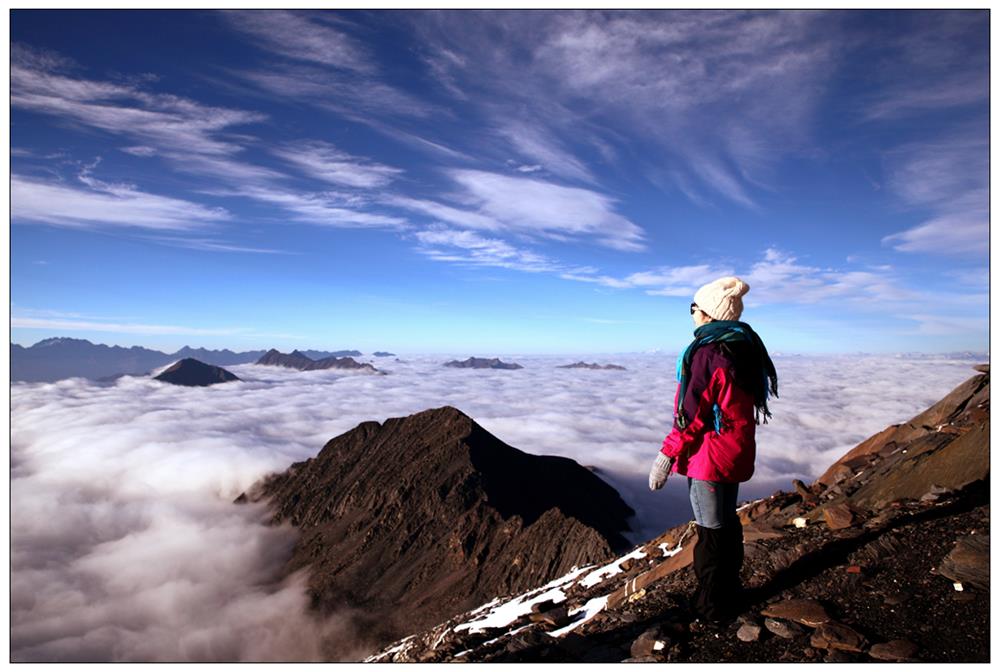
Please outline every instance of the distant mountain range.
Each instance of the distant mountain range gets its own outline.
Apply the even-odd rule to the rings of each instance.
[[[351,357],[328,356],[318,360],[314,360],[297,350],[287,355],[282,353],[275,349],[271,349],[260,358],[255,364],[260,365],[278,366],[305,371],[332,369],[364,370],[374,373],[382,373],[370,364],[358,362]]]
[[[522,369],[523,367],[516,363],[506,363],[497,358],[490,359],[474,357],[470,357],[464,361],[453,360],[445,363],[444,366],[455,368],[494,369],[513,370]]]
[[[612,364],[602,365],[595,363],[586,363],[581,361],[573,364],[559,366],[556,368],[573,369],[607,370],[616,370],[623,371],[627,369],[619,365]]]
[[[142,375],[178,360],[190,358],[215,366],[230,366],[255,362],[265,355],[264,349],[236,353],[228,349],[214,350],[185,346],[173,354],[136,346],[127,348],[93,343],[84,339],[59,337],[46,339],[28,347],[11,343],[10,350],[11,359],[10,372],[11,381],[36,382],[50,382],[73,377],[81,377],[96,380],[108,380],[120,375]],[[328,352],[309,350],[303,354],[312,360],[332,357],[361,356],[361,352],[350,350]]]

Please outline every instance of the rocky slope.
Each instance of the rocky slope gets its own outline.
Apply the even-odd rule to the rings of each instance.
[[[695,527],[679,526],[607,564],[581,567],[543,586],[490,603],[406,638],[369,659],[373,661],[605,662],[634,661],[707,662],[905,661],[946,662],[989,661],[989,368],[982,366],[979,373],[933,407],[904,424],[891,427],[857,446],[812,485],[794,481],[793,489],[741,507],[745,539],[744,585],[750,589],[739,620],[717,629],[692,620],[685,601],[696,583],[690,565]]]
[[[348,606],[379,615],[366,634],[372,649],[502,595],[519,592],[563,574],[572,567],[608,559],[628,545],[621,534],[632,511],[610,486],[569,458],[531,456],[503,443],[455,408],[445,407],[379,423],[367,422],[327,443],[315,458],[292,465],[286,472],[264,479],[236,501],[268,499],[275,523],[289,522],[302,532],[288,567],[289,573],[308,566],[313,606],[324,613]]]
[[[241,380],[236,376],[223,368],[203,363],[191,357],[178,361],[153,378],[156,380],[182,386],[208,386],[216,384]]]
[[[497,358],[488,359],[475,357],[469,357],[468,359],[460,361],[454,360],[445,363],[444,366],[455,368],[492,369],[509,370],[513,370],[522,369],[523,367],[516,363],[506,363]]]

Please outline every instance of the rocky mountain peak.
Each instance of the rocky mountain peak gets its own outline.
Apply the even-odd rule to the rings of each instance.
[[[177,362],[155,376],[155,380],[183,386],[208,386],[216,384],[240,380],[237,376],[222,368],[204,363],[192,358],[186,358]]]
[[[348,605],[384,616],[369,634],[372,644],[381,644],[501,595],[544,582],[578,565],[606,559],[627,545],[622,535],[633,512],[613,489],[588,470],[568,458],[532,456],[502,442],[456,408],[443,407],[381,422],[365,422],[328,442],[317,455],[259,483],[237,501],[268,500],[274,523],[288,522],[301,528],[301,536],[288,567],[290,572],[308,566],[314,605],[322,611]]]

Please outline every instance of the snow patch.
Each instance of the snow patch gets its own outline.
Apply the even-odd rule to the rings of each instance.
[[[662,543],[657,546],[662,550],[663,557],[672,557],[680,553],[683,549],[682,545],[678,544],[672,549],[668,548],[668,543]]]
[[[412,635],[405,638],[392,648],[380,653],[365,659],[364,662],[376,662],[382,659],[393,656],[395,654],[409,648],[411,645],[415,635]]]
[[[454,631],[458,632],[468,630],[472,633],[481,632],[490,628],[500,628],[508,626],[522,616],[529,613],[533,605],[549,600],[558,603],[565,601],[566,596],[562,588],[575,581],[579,575],[588,570],[590,566],[582,568],[574,568],[567,574],[541,587],[518,596],[494,608],[483,618],[455,626]],[[475,613],[481,613],[485,608],[479,608]]]
[[[589,588],[597,585],[609,577],[622,573],[624,571],[621,566],[627,559],[641,559],[647,556],[642,548],[638,548],[630,553],[617,559],[613,562],[590,573],[580,581],[580,585]]]
[[[566,634],[588,622],[604,610],[607,605],[610,595],[606,595],[601,597],[591,599],[582,607],[573,610],[569,612],[571,616],[578,613],[583,612],[583,617],[580,619],[563,628],[546,633],[555,638],[561,637]]]

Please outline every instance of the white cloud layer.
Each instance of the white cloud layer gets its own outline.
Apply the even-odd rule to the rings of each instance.
[[[381,420],[447,404],[458,407],[504,441],[530,453],[564,455],[596,468],[636,510],[637,541],[690,517],[683,480],[673,478],[662,492],[647,492],[646,473],[669,426],[674,386],[672,355],[619,355],[586,358],[626,366],[626,372],[556,369],[571,358],[501,355],[526,366],[520,371],[457,370],[440,366],[451,354],[401,362],[377,361],[389,376],[352,375],[329,371],[304,373],[250,365],[231,367],[245,381],[206,388],[176,387],[130,376],[104,387],[77,379],[51,384],[14,384],[11,389],[12,598],[11,649],[14,660],[220,660],[317,659],[319,640],[328,636],[338,658],[359,657],[357,621],[347,612],[322,622],[305,615],[307,600],[301,575],[280,584],[277,579],[294,539],[292,531],[262,526],[260,508],[232,506],[231,500],[261,476],[316,454],[327,440],[367,420]],[[908,419],[972,374],[971,361],[928,357],[803,357],[775,355],[783,395],[772,403],[773,423],[759,428],[757,474],[740,492],[743,500],[788,487],[790,478],[812,479],[852,446],[890,423]]]

